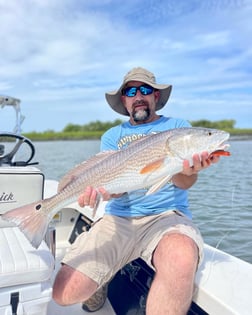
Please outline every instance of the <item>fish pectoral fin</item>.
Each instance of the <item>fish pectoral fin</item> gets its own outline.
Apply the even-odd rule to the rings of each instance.
[[[147,192],[146,195],[149,195],[157,191],[170,181],[170,180],[172,176],[171,175],[167,175],[169,176],[166,176],[163,178],[158,182],[151,186]]]
[[[158,169],[163,166],[164,162],[164,158],[157,160],[148,164],[145,166],[140,170],[140,174],[143,174],[150,173]]]
[[[98,208],[103,200],[101,194],[98,192],[97,198],[93,209],[92,218],[94,219],[96,215],[97,211]]]

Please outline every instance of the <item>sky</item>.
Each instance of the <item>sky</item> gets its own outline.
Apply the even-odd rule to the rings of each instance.
[[[23,132],[54,130],[59,132],[69,123],[81,125],[98,120],[103,121],[126,120],[127,116],[121,116],[110,108],[105,99],[105,92],[117,89],[121,85],[124,75],[133,67],[141,66],[154,73],[158,83],[173,84],[173,89],[170,99],[164,108],[157,113],[161,115],[183,118],[190,121],[205,119],[213,121],[225,119],[234,119],[236,128],[252,128],[252,0],[129,0],[125,1],[115,0],[0,0],[0,95],[14,97],[21,100],[22,113],[25,117],[22,127]],[[14,124],[15,114],[13,108],[5,106],[0,112],[0,130],[10,130]]]

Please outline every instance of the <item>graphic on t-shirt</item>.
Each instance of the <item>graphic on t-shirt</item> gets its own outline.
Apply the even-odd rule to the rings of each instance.
[[[140,133],[142,134],[132,134],[126,135],[119,139],[118,143],[117,144],[119,150],[125,148],[132,142],[140,139],[147,135],[159,133],[157,132],[152,132],[148,134]]]

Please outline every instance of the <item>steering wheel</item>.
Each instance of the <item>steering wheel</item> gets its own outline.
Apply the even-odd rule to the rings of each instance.
[[[0,133],[0,139],[1,137],[8,138],[12,138],[16,140],[17,140],[13,148],[10,152],[6,154],[2,153],[2,156],[0,152],[0,165],[4,163],[13,166],[24,166],[37,164],[39,163],[29,163],[32,159],[34,156],[35,152],[35,148],[31,141],[27,138],[21,135],[19,135],[11,133]],[[28,146],[30,150],[30,154],[29,158],[25,161],[18,161],[14,162],[14,157],[20,148],[25,142]]]

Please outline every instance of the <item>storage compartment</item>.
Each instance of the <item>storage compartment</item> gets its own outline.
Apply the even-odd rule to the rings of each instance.
[[[51,294],[52,290],[51,285],[51,278],[54,268],[54,259],[45,242],[43,241],[38,249],[33,248],[32,246],[20,230],[16,227],[6,227],[4,228],[0,228],[0,270],[0,315],[42,315],[46,314],[47,306],[51,298]]]
[[[22,286],[14,286],[0,289],[0,314],[3,315],[47,315],[47,310],[48,304],[51,299],[52,289],[49,281],[43,283],[39,283]]]
[[[30,167],[1,167],[0,170],[0,227],[5,226],[10,226],[10,223],[6,222],[1,219],[1,214],[2,214],[11,209],[13,209],[23,205],[28,204],[43,198],[44,176],[38,168],[28,166]]]
[[[32,167],[0,167],[0,214],[2,214],[8,210],[39,200],[43,198],[43,194],[44,176],[38,168]]]

